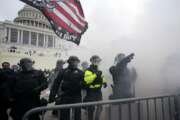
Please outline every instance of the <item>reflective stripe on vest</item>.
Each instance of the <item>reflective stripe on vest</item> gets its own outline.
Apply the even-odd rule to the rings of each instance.
[[[92,89],[97,88],[101,88],[101,84],[98,84],[94,85],[90,85],[90,87],[88,87]]]

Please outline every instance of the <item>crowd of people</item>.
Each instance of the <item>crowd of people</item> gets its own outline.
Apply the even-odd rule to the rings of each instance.
[[[77,56],[70,56],[67,61],[62,60],[58,60],[55,68],[50,72],[39,70],[33,68],[34,61],[29,58],[23,58],[20,60],[18,65],[13,65],[10,69],[10,63],[6,62],[3,62],[0,71],[0,120],[7,120],[10,116],[14,120],[21,120],[24,114],[29,110],[33,108],[41,106],[45,106],[49,103],[55,103],[55,105],[69,104],[76,103],[88,102],[99,101],[103,100],[102,92],[101,88],[107,88],[107,81],[105,80],[103,72],[98,68],[102,60],[98,55],[93,55],[90,59],[90,66],[87,61],[81,62],[81,68],[78,67],[80,60]],[[134,85],[137,75],[135,69],[128,69],[127,65],[133,58],[135,54],[131,54],[127,56],[123,54],[118,54],[115,59],[115,65],[111,66],[109,70],[112,76],[113,81],[113,85],[111,85],[113,92],[109,98],[114,99],[134,97],[135,95],[135,89]],[[101,115],[102,107],[100,106],[96,107],[92,106],[84,108],[87,112],[88,120],[99,120]],[[70,109],[62,109],[60,112],[60,120],[70,120]],[[48,88],[50,89],[50,93],[48,101],[40,97],[42,91]],[[74,117],[75,120],[81,120],[81,108],[75,108]],[[40,120],[38,113],[30,116],[29,120]],[[57,111],[52,111],[53,115],[57,115]],[[64,66],[67,63],[68,65],[65,69]],[[10,112],[7,110],[10,109]]]

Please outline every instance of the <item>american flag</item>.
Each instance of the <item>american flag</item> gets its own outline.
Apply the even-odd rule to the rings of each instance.
[[[82,7],[81,8],[81,4],[79,0],[20,0],[22,1],[29,5],[30,5],[40,10],[49,21],[52,27],[52,28],[59,37],[66,40],[71,41],[79,45],[82,34],[87,30],[88,23],[87,22],[85,19]]]

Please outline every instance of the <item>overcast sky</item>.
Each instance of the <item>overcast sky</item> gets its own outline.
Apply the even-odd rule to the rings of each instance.
[[[160,39],[155,42],[161,43],[161,37],[165,37],[162,39],[167,39],[167,36],[175,36],[179,35],[180,21],[180,0],[81,0],[85,15],[87,20],[89,24],[89,28],[85,34],[82,39],[82,45],[91,46],[89,47],[96,48],[95,46],[100,44],[106,48],[111,44],[117,46],[114,43],[120,42],[122,44],[129,44],[128,41],[142,45],[141,42],[147,41],[144,43],[153,44],[151,39]],[[1,0],[0,15],[0,20],[2,21],[6,19],[9,20],[13,20],[17,16],[17,12],[22,8],[24,4],[18,0]],[[164,40],[167,42],[171,42],[174,40]],[[147,36],[151,37],[153,38],[147,38]],[[142,37],[146,36],[146,38]]]
[[[166,64],[170,56],[175,55],[179,55],[180,47],[180,0],[81,0],[85,15],[86,19],[89,23],[89,27],[86,33],[83,35],[81,44],[80,46],[91,49],[96,53],[100,54],[104,58],[106,63],[112,64],[113,59],[115,55],[120,52],[129,53],[133,52],[136,54],[135,59],[133,64],[137,67],[141,79],[146,79],[141,87],[145,87],[146,89],[151,88],[150,84],[158,87],[158,86],[163,81],[159,81],[159,84],[155,84],[162,76],[162,69],[165,62]],[[23,7],[23,3],[18,0],[1,0],[0,11],[0,22],[6,19],[11,20],[17,16],[17,12]],[[145,74],[144,71],[148,71]],[[147,85],[146,87],[145,82]]]

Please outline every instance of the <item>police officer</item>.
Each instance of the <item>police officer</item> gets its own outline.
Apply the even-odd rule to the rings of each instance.
[[[126,54],[121,53],[119,54],[115,57],[115,65],[110,67],[110,69],[109,69],[111,74],[112,74],[114,86],[113,84],[113,93],[110,97],[110,99],[126,98],[133,97],[135,95],[134,90],[134,84],[133,86],[134,82],[131,80],[135,79],[136,75],[134,74],[136,74],[134,70],[131,72],[129,68],[127,66],[129,62],[133,59],[134,55],[133,53],[127,56],[124,55]],[[133,71],[133,75],[132,73]]]
[[[62,73],[61,71],[58,76],[55,80],[50,93],[49,102],[53,102],[55,100],[55,96],[58,94],[58,90],[61,85],[62,94],[61,92],[61,94],[59,104],[63,104],[80,103],[81,101],[81,93],[83,78],[83,73],[79,68],[78,70],[78,65],[80,61],[78,57],[74,56],[70,56],[67,62],[69,64],[67,68],[64,69]],[[60,120],[70,120],[70,109],[62,109],[60,112]],[[81,120],[81,109],[79,108],[75,108],[75,116],[74,114],[75,120]]]
[[[58,74],[61,74],[59,73],[63,72],[64,67],[63,69],[63,67],[65,63],[65,61],[61,59],[59,60],[57,60],[55,69],[53,70],[52,71],[49,77],[49,88],[51,89],[56,78],[57,78]],[[55,105],[58,105],[59,104],[59,100],[58,99],[60,98],[60,94],[58,93],[61,93],[61,89],[58,89],[57,95],[57,99],[55,101]],[[57,111],[55,110],[53,110],[52,114],[56,116],[57,116]]]
[[[8,62],[3,62],[2,65],[2,69],[0,71],[0,120],[8,120],[8,118],[7,109],[11,107],[12,99],[11,97],[10,86],[13,79],[14,74],[13,70],[10,69],[10,63]]]
[[[11,115],[13,118],[13,120],[21,120],[24,114],[29,110],[33,108],[37,107],[41,105],[40,96],[41,91],[47,88],[47,82],[43,72],[34,69],[33,66],[34,62],[31,59],[27,58],[22,58],[19,64],[22,70],[23,71],[18,72],[15,78],[15,80],[13,84],[13,92],[14,102],[14,106],[12,110]],[[30,116],[29,120],[39,120],[39,118],[38,114],[33,114],[35,115]]]
[[[102,100],[102,92],[101,90],[102,86],[107,87],[107,83],[104,80],[102,75],[102,71],[99,70],[98,67],[101,61],[101,58],[99,56],[95,55],[93,55],[90,59],[91,64],[89,68],[88,67],[84,74],[84,84],[86,88],[87,94],[84,100],[84,102],[87,102],[98,101]],[[94,113],[95,109],[94,107],[89,107],[87,108],[88,110],[88,120],[93,120]],[[96,110],[95,116],[95,120],[99,120],[100,114],[102,110],[102,107],[100,106],[98,106]]]
[[[61,59],[62,60],[57,60],[55,69],[53,69],[49,77],[49,88],[51,88],[54,81],[57,77],[59,73],[59,72],[63,71],[63,67],[65,63],[65,61]]]

